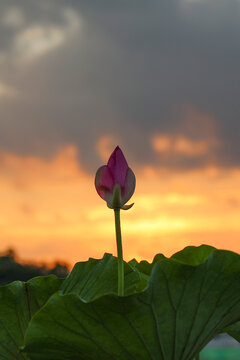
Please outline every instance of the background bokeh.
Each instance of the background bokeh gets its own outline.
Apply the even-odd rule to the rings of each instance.
[[[160,252],[169,255],[188,245],[207,244],[239,252],[240,218],[240,148],[239,144],[240,122],[239,94],[240,90],[240,0],[133,0],[129,1],[43,0],[1,0],[0,8],[0,252],[10,247],[16,250],[21,259],[38,261],[64,260],[71,264],[79,260],[86,260],[90,257],[102,257],[104,252],[116,253],[114,231],[113,214],[98,196],[94,187],[94,178],[97,168],[105,163],[117,144],[121,147],[137,179],[133,209],[122,213],[124,252],[126,260],[133,258],[151,260],[155,253]]]

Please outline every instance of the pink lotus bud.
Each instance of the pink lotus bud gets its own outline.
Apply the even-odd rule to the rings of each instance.
[[[129,205],[125,205],[134,193],[136,180],[133,171],[129,168],[126,160],[120,148],[117,146],[111,155],[109,159],[107,164],[99,168],[96,174],[95,181],[95,186],[98,193],[100,197],[106,201],[109,208],[114,209],[122,209],[126,210],[132,207],[133,204]]]

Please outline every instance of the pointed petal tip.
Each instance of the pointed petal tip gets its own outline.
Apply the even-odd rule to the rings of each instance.
[[[123,153],[119,146],[117,146],[111,155],[108,161],[107,166],[111,172],[115,183],[119,183],[122,188],[124,185],[126,174],[128,169],[128,165]]]
[[[123,153],[120,147],[117,145],[111,155],[112,157],[113,154],[120,153],[123,155]]]

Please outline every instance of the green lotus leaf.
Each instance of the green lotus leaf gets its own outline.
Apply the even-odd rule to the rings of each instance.
[[[61,294],[76,293],[83,300],[87,302],[91,301],[101,296],[108,294],[117,294],[118,282],[118,259],[110,254],[105,254],[101,260],[98,260],[90,258],[88,262],[80,262],[76,264],[68,277],[64,281],[61,288]],[[139,273],[132,268],[128,263],[124,262],[125,290],[126,295],[136,292],[137,284],[141,281]]]
[[[240,256],[229,251],[215,250],[209,251],[209,256],[203,261],[202,254],[203,248],[193,248],[187,250],[191,259],[191,252],[199,253],[199,260],[197,265],[186,264],[173,258],[159,260],[153,268],[147,290],[127,296],[106,295],[88,303],[84,302],[76,293],[56,294],[52,296],[44,307],[33,316],[26,333],[24,353],[29,355],[32,360],[96,360],[100,359],[131,360],[192,360],[216,334],[239,319],[240,309]]]
[[[131,260],[128,264],[133,268],[144,275],[145,275],[149,278],[150,275],[155,264],[164,259],[165,259],[165,256],[161,254],[157,254],[154,258],[152,263],[147,262],[149,261],[143,260],[138,263],[135,259]]]
[[[53,275],[43,277],[37,277],[32,279],[27,282],[16,281],[8,285],[0,287],[0,359],[5,360],[18,360],[29,359],[26,355],[20,352],[19,348],[23,345],[23,341],[26,329],[33,315],[44,305],[51,295],[58,290],[62,281]]]
[[[184,249],[174,254],[171,258],[184,264],[193,265],[198,265],[204,262],[211,254],[214,250],[217,250],[213,247],[208,245],[202,245],[198,247],[190,246],[185,247]]]
[[[151,273],[155,264],[163,259],[165,259],[165,256],[161,254],[157,254],[154,258],[152,263],[147,262],[149,261],[143,260],[141,262],[137,262],[137,260],[136,259],[132,259],[128,264],[136,271],[139,273],[140,280],[137,284],[136,287],[136,291],[139,292],[147,288]]]
[[[240,321],[238,321],[234,323],[225,329],[224,328],[224,332],[226,332],[235,339],[239,342],[240,342]],[[239,318],[240,320],[240,317]]]

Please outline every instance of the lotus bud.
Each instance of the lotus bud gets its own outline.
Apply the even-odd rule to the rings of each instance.
[[[134,192],[136,183],[135,176],[133,172],[129,167],[125,158],[120,148],[117,146],[111,155],[108,161],[107,165],[100,167],[97,171],[95,179],[95,185],[97,192],[101,198],[107,202],[107,206],[112,209],[121,209],[125,210],[130,209],[133,205],[133,203],[129,205],[125,205],[129,200],[132,196]]]

